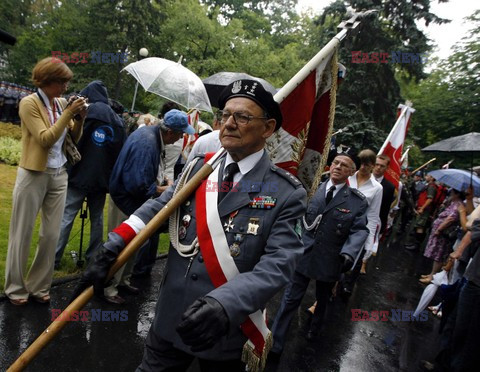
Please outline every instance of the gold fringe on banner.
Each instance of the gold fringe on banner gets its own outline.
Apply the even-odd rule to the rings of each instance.
[[[330,98],[329,121],[329,126],[327,136],[325,140],[324,148],[322,154],[319,166],[317,170],[308,195],[309,199],[314,195],[321,181],[322,174],[326,165],[328,158],[329,151],[331,144],[331,139],[333,131],[333,127],[335,114],[336,102],[337,83],[338,75],[338,63],[337,50],[336,48],[330,63],[331,67],[331,79]]]
[[[241,359],[246,365],[246,371],[251,372],[260,372],[264,370],[268,354],[273,346],[273,341],[272,334],[273,333],[269,332],[266,339],[263,351],[261,356],[259,356],[250,342],[248,340],[244,345]]]

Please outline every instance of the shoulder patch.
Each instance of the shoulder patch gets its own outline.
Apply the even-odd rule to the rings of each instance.
[[[358,196],[359,197],[363,200],[367,197],[361,192],[357,189],[353,188],[350,188],[350,189],[354,195]]]
[[[303,186],[303,184],[293,175],[289,172],[275,165],[271,165],[271,170],[288,181],[296,188],[304,187]]]

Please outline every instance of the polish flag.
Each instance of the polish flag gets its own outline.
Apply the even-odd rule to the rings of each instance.
[[[272,136],[267,141],[267,150],[273,163],[295,175],[308,187],[312,185],[313,178],[320,162],[329,127],[331,72],[332,59],[334,50],[313,69],[280,104],[283,117],[282,127]],[[345,67],[339,64],[338,77],[343,79],[346,71]]]
[[[409,128],[411,115],[416,111],[411,107],[411,103],[407,102],[406,106],[401,103],[398,107],[398,115],[397,120],[378,154],[384,154],[390,157],[390,162],[389,167],[386,171],[384,177],[394,185],[398,191],[398,187],[401,173],[401,160],[404,142]]]

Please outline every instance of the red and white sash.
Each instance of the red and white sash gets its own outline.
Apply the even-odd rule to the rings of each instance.
[[[216,187],[214,191],[206,191],[207,183],[213,184],[217,182],[219,173],[219,165],[196,191],[196,208],[197,230],[198,239],[208,274],[215,287],[219,287],[239,274],[238,269],[231,255],[217,207],[218,193]],[[249,315],[248,319],[240,326],[248,340],[244,347],[242,359],[248,366],[250,371],[263,369],[267,354],[271,347],[271,333],[267,327],[264,314],[259,310],[254,313]]]

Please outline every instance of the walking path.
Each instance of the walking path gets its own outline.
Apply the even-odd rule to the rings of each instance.
[[[429,313],[427,321],[395,321],[392,317],[392,310],[413,312],[424,288],[418,282],[419,275],[428,271],[427,266],[420,252],[405,251],[396,241],[389,245],[381,247],[380,254],[369,261],[368,275],[360,277],[351,297],[346,300],[338,297],[330,304],[326,314],[325,326],[316,342],[308,342],[304,337],[309,317],[305,310],[314,300],[314,283],[312,282],[296,317],[291,324],[288,342],[281,358],[277,363],[268,363],[267,372],[280,371],[353,371],[357,372],[388,371],[417,371],[420,359],[433,359],[437,350],[439,320]],[[134,371],[142,358],[143,344],[152,320],[165,260],[158,260],[151,278],[137,280],[134,284],[142,287],[142,293],[138,296],[125,295],[128,301],[125,306],[113,306],[95,298],[85,308],[90,319],[101,311],[120,310],[119,319],[128,318],[123,321],[72,321],[34,360],[26,370],[35,372],[76,371]],[[41,305],[32,302],[21,308],[15,307],[6,301],[0,301],[0,370],[5,370],[50,323],[53,311],[65,306],[76,282],[71,282],[51,288],[51,305]],[[352,321],[352,308],[367,311],[389,311],[388,321]],[[271,302],[268,307],[269,318],[272,322],[281,298],[281,292]],[[195,366],[189,370],[195,371]]]

